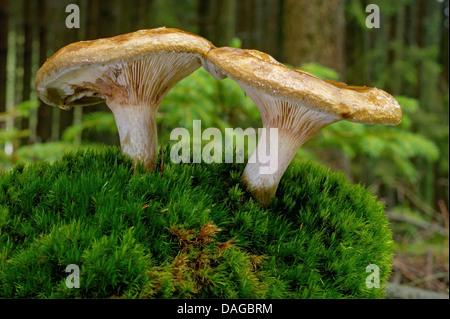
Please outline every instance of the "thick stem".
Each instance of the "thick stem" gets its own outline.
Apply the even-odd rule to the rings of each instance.
[[[270,138],[264,138],[259,141],[256,149],[249,159],[248,163],[244,171],[242,179],[254,197],[262,206],[266,206],[270,203],[270,199],[274,197],[280,180],[295,154],[302,145],[324,127],[339,120],[336,116],[321,112],[316,111],[300,103],[296,104],[256,90],[241,83],[240,86],[254,102],[260,111],[264,128],[278,128],[277,142],[270,142]],[[265,154],[266,149],[270,149],[268,161],[264,157],[258,158],[257,154]],[[267,166],[272,168],[268,173],[264,171]],[[266,129],[266,136],[269,136],[269,130]]]
[[[259,204],[266,207],[270,202],[271,198],[275,196],[276,191],[281,178],[295,154],[305,141],[305,139],[296,138],[290,134],[278,129],[278,137],[275,141],[273,134],[271,141],[270,136],[270,130],[267,129],[265,133],[261,136],[256,149],[250,157],[243,173],[242,179],[248,189]]]
[[[108,104],[114,115],[119,135],[122,153],[131,157],[136,163],[139,162],[149,171],[156,171],[156,162],[158,154],[158,144],[156,122],[156,106],[146,105],[123,105],[110,102]]]

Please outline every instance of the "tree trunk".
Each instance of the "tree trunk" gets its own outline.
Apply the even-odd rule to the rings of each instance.
[[[316,62],[324,66],[332,68],[341,74],[344,69],[343,51],[344,49],[344,14],[343,1],[339,0],[285,0],[283,10],[284,62],[293,66],[297,67],[304,63],[311,62]]]
[[[233,37],[235,33],[235,18],[236,4],[235,0],[218,0],[217,2],[215,14],[216,27],[214,36],[217,46],[229,46]]]
[[[248,49],[257,49],[256,40],[254,35],[256,22],[255,21],[255,10],[257,10],[255,0],[248,0],[244,1],[238,1],[237,6],[237,18],[236,35],[242,42],[242,47]]]
[[[442,110],[445,103],[443,100],[443,94],[439,91],[440,87],[441,67],[437,64],[439,61],[439,56],[437,50],[441,46],[441,39],[440,34],[442,30],[442,12],[444,8],[443,3],[436,1],[427,1],[425,5],[424,26],[424,34],[423,45],[428,51],[436,50],[435,56],[423,61],[420,70],[421,75],[420,88],[420,103],[421,107],[429,112],[445,116]],[[436,178],[435,173],[438,169],[439,165],[428,162],[424,162],[421,166],[424,171],[428,172],[424,177],[419,190],[427,204],[433,206],[437,206],[437,200],[441,198],[435,198],[435,182]]]
[[[6,109],[6,94],[7,72],[7,59],[8,41],[8,37],[9,5],[9,0],[3,0],[0,5],[0,30],[2,30],[0,33],[0,112],[4,112]]]
[[[305,63],[312,62],[317,62],[323,66],[335,69],[342,77],[344,72],[344,43],[345,23],[343,5],[343,1],[339,0],[317,0],[313,1],[305,0],[284,0],[283,7],[283,62],[296,68]],[[320,157],[323,162],[337,170],[344,171],[351,180],[350,161],[340,150],[330,149],[321,153]]]
[[[210,40],[210,37],[212,33],[211,15],[213,2],[209,0],[198,0],[197,7],[197,18],[198,34]]]
[[[88,10],[86,39],[91,40],[118,35],[118,26],[112,26],[112,22],[115,21],[114,11],[111,6],[116,3],[114,2],[95,0],[88,1]],[[119,136],[105,136],[104,134],[93,132],[88,135],[84,132],[83,136],[83,140],[99,141],[108,144],[112,144],[119,145]],[[105,103],[82,107],[83,114],[87,114],[93,112],[111,112]]]
[[[369,68],[367,62],[367,53],[369,46],[368,30],[361,28],[357,19],[354,14],[347,13],[346,20],[345,35],[345,48],[346,52],[345,57],[345,63],[346,67],[345,71],[345,75],[342,79],[345,83],[348,78],[353,80],[357,79],[359,83],[349,83],[356,85],[366,83],[370,83],[370,79]],[[375,41],[375,45],[377,45],[377,41]]]
[[[33,13],[35,9],[35,0],[30,0],[23,6],[24,14],[24,40],[23,63],[23,79],[22,101],[30,100],[31,94],[31,90],[35,88],[32,82],[33,77],[32,72],[32,48],[34,20],[35,15]],[[29,118],[23,118],[21,122],[21,129],[29,129]],[[21,145],[29,144],[30,140],[29,137],[21,138]]]
[[[69,0],[62,1],[55,2],[52,12],[53,19],[56,23],[54,27],[53,44],[53,53],[65,46],[78,40],[78,34],[80,29],[76,28],[67,28],[65,25],[65,21],[68,14],[70,14],[65,12],[65,7],[74,1]],[[73,124],[74,109],[67,111],[61,110],[57,108],[53,108],[53,113],[58,115],[53,117],[54,121],[52,131],[52,140],[59,140],[67,127]],[[80,22],[81,24],[81,19],[86,18],[80,14]]]
[[[282,49],[281,51],[283,37],[281,24],[282,12],[282,0],[259,0],[260,4],[258,7],[259,14],[257,16],[257,25],[259,30],[257,42],[257,48],[262,51],[271,55],[276,59],[281,61],[281,57]]]
[[[449,18],[448,14],[449,6],[449,1],[447,0],[444,3],[444,10],[442,10],[442,16],[443,22],[441,36],[440,59],[439,63],[443,65],[442,74],[441,88],[443,91],[448,90],[449,78]],[[447,14],[444,13],[446,9],[447,10]]]
[[[14,89],[12,90],[13,94],[12,107],[13,108],[23,100],[22,96],[23,88],[23,84],[24,72],[18,72],[18,70],[23,70],[24,66],[24,52],[25,46],[21,44],[18,40],[24,36],[24,1],[18,0],[14,2],[12,10],[14,17],[12,27],[15,33],[14,42],[15,48],[15,52],[14,79],[8,79],[8,81],[14,81]],[[21,118],[14,118],[14,128],[21,129]],[[17,149],[19,144],[19,139],[14,139],[14,153]]]
[[[40,25],[39,26],[39,65],[42,66],[45,62],[47,58],[48,34],[47,17],[48,11],[47,4],[47,0],[38,0],[38,13]],[[53,107],[47,105],[41,101],[38,111],[37,132],[37,142],[45,142],[49,140],[51,136],[52,118],[52,113]]]
[[[199,0],[197,6],[197,23],[199,31],[199,35],[203,36],[212,42],[215,46],[229,46],[235,34],[236,0]]]

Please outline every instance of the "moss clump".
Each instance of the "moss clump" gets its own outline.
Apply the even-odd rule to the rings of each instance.
[[[68,153],[60,160],[52,164],[44,162],[18,166],[0,175],[0,297],[73,297],[204,298],[209,297],[232,298],[377,298],[385,296],[383,286],[390,274],[392,259],[392,239],[383,205],[362,186],[349,184],[343,174],[335,173],[310,163],[291,164],[280,183],[276,198],[265,210],[255,203],[239,180],[245,164],[173,164],[165,154],[163,174],[146,174],[121,155],[118,148],[106,148],[100,150]],[[70,263],[80,267],[80,288],[66,288],[65,281],[68,274],[65,270]],[[366,267],[370,264],[379,266],[380,288],[368,288]]]

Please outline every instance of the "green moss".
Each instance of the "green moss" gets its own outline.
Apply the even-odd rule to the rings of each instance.
[[[378,298],[384,296],[384,285],[391,272],[393,242],[383,205],[362,186],[349,184],[343,174],[330,171],[310,163],[292,163],[280,183],[276,198],[266,210],[256,204],[239,180],[245,164],[175,164],[165,155],[163,173],[145,174],[139,166],[135,171],[131,162],[122,156],[118,148],[106,148],[101,150],[69,153],[53,164],[41,162],[25,166],[19,165],[9,172],[0,174],[0,297],[71,297],[204,298],[208,297],[239,298]],[[80,288],[67,288],[65,267],[73,263],[80,267]],[[366,267],[372,263],[379,267],[381,288],[368,288]],[[168,147],[163,154],[170,154]]]

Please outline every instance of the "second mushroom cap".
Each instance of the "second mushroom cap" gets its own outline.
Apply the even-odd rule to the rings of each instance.
[[[367,87],[349,86],[343,83],[320,79],[306,72],[289,68],[280,63],[268,54],[255,50],[249,50],[226,47],[210,50],[203,67],[217,79],[229,78],[236,81],[257,106],[261,114],[263,125],[267,130],[260,140],[256,149],[250,157],[243,174],[242,179],[258,202],[264,206],[269,204],[271,198],[275,196],[279,181],[293,157],[302,144],[327,125],[342,120],[368,124],[376,124],[395,125],[403,119],[400,105],[391,95],[380,89]],[[271,143],[269,128],[275,128],[277,133],[276,143]],[[270,151],[268,162],[263,163],[258,156]],[[267,173],[267,166],[276,165],[275,173]]]

